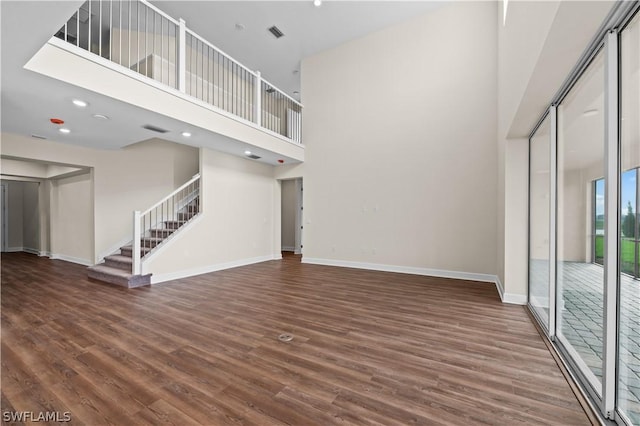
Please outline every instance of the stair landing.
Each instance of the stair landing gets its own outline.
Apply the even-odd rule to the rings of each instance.
[[[151,281],[151,274],[143,275],[134,275],[122,269],[108,266],[104,264],[100,264],[89,268],[88,275],[89,278],[117,285],[128,288],[132,288],[150,285]]]

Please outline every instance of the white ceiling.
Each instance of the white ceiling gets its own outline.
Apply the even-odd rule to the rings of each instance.
[[[152,123],[157,126],[176,131],[165,139],[194,146],[204,146],[201,140],[194,137],[187,140],[178,135],[183,130],[190,130],[182,123],[165,116],[120,102],[108,97],[25,70],[24,65],[84,2],[80,0],[38,1],[13,1],[1,0],[0,4],[1,14],[1,98],[2,106],[1,131],[29,136],[35,134],[59,142],[104,149],[115,149],[157,136],[141,128],[142,124]],[[221,2],[195,1],[154,1],[155,5],[176,18],[183,17],[191,29],[252,69],[261,71],[266,79],[290,93],[299,89],[301,75],[292,73],[298,69],[302,58],[438,7],[442,3],[417,1],[412,2],[392,1],[371,2],[327,1],[318,9],[310,1]],[[74,124],[74,133],[67,135],[60,134],[48,120],[54,116]],[[245,148],[241,146],[228,147],[238,141],[220,140],[222,150],[242,153]],[[285,37],[277,40],[265,29],[274,24],[284,31]],[[277,165],[277,157],[266,152],[255,152],[265,161]],[[75,97],[89,102],[89,108],[79,109],[70,102]],[[98,121],[91,114],[104,114],[111,118],[107,121]],[[200,133],[200,138],[219,139],[221,135]],[[236,22],[245,25],[244,31],[236,31]]]

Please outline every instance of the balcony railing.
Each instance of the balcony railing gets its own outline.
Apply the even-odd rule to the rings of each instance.
[[[279,135],[293,142],[301,143],[302,125],[302,105],[279,89],[262,78],[260,72],[250,70],[188,28],[183,20],[176,20],[144,0],[89,0],[84,3],[55,35],[62,40],[184,93],[236,117]]]

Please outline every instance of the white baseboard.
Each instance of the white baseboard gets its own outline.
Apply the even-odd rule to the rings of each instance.
[[[151,280],[151,284],[156,284],[172,280],[180,279],[212,272],[258,263],[273,260],[277,257],[274,255],[268,255],[245,259],[216,264],[199,267],[173,272],[162,274],[153,274],[153,271],[149,271],[144,273],[152,273]]]
[[[497,276],[493,275],[443,270],[424,268],[404,266],[380,264],[346,261],[330,259],[326,259],[303,257],[302,263],[342,267],[400,273],[458,279],[476,281],[496,283]]]
[[[22,251],[28,253],[40,256],[40,251],[36,249],[27,247],[24,247]]]
[[[282,260],[283,256],[282,258],[282,253],[278,253],[273,255],[272,260]]]
[[[49,256],[50,259],[57,260],[61,260],[86,266],[92,266],[93,264],[94,263],[87,259],[78,258],[62,254],[58,254],[52,253]]]
[[[501,299],[502,303],[517,304],[526,304],[526,296],[504,293],[504,288],[497,275],[444,270],[403,266],[368,263],[316,258],[302,257],[302,263],[330,266],[353,268],[379,271],[400,273],[456,279],[474,281],[494,283]]]
[[[295,252],[295,247],[291,246],[282,246],[281,249],[281,251],[291,252]]]
[[[527,303],[527,296],[525,295],[508,293],[504,293],[502,297],[502,301],[503,303],[519,305],[526,305]]]
[[[41,251],[37,254],[41,257],[49,257],[51,256],[51,252],[47,251]]]
[[[40,256],[40,251],[36,249],[28,247],[10,247],[5,251],[8,252],[23,252],[32,254]]]

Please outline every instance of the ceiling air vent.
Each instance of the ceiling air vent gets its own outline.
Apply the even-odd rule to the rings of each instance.
[[[164,129],[151,125],[148,124],[143,126],[142,127],[148,130],[160,133],[167,133],[170,131],[165,129]]]
[[[248,158],[256,160],[262,158],[259,156],[254,154],[250,154],[246,156],[248,157]]]
[[[267,29],[272,34],[277,38],[280,38],[284,36],[284,33],[278,28],[275,25]]]
[[[44,136],[36,134],[31,134],[32,139],[33,138],[46,140],[47,138]]]

